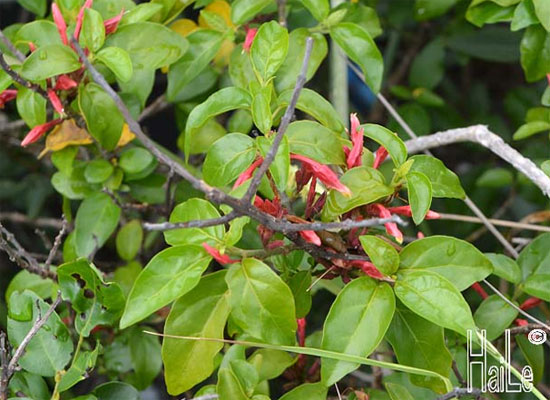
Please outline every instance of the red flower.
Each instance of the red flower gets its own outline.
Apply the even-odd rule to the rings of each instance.
[[[86,8],[91,8],[93,3],[93,0],[86,0],[84,4],[79,11],[79,12],[77,16],[76,24],[74,32],[74,36],[78,41],[84,17],[84,12]]]
[[[399,229],[398,230],[397,224],[393,222],[384,223],[387,233],[395,238],[398,243],[403,243],[403,235]],[[381,218],[391,218],[391,212],[387,208],[380,204],[376,203],[368,206],[369,211],[373,212]]]
[[[31,52],[37,51],[36,50],[36,45],[32,42],[30,41],[27,43]]]
[[[235,182],[233,186],[233,190],[234,189],[241,185],[249,179],[251,178],[255,170],[261,165],[263,161],[263,157],[258,157],[245,171],[241,173]]]
[[[375,155],[375,159],[373,164],[373,168],[377,169],[386,158],[387,158],[388,154],[387,150],[382,146],[380,146],[376,152]]]
[[[230,258],[227,254],[221,255],[217,249],[209,245],[205,242],[203,242],[202,245],[205,250],[218,262],[221,264],[228,264],[237,263],[241,261],[239,260],[234,260]]]
[[[54,1],[51,6],[52,10],[52,15],[56,26],[63,44],[66,45],[68,44],[67,31],[67,26],[60,10],[58,6]]]
[[[249,52],[253,42],[256,34],[258,30],[257,28],[248,28],[247,27],[245,40],[243,46],[243,51],[248,52]]]
[[[43,124],[35,126],[25,137],[21,143],[23,147],[33,143],[40,139],[43,135],[56,125],[60,124],[64,120],[60,118]]]
[[[4,108],[5,103],[9,102],[17,97],[17,90],[12,89],[10,90],[5,90],[1,92],[0,93],[0,109]]]
[[[64,114],[64,109],[63,105],[61,101],[54,90],[50,89],[48,89],[47,94],[48,92],[48,97],[53,106],[56,111],[57,112],[62,115]]]
[[[405,216],[410,217],[412,216],[412,211],[409,204],[405,206],[389,207],[388,210],[389,210],[391,214],[396,214]],[[425,219],[428,220],[433,219],[437,219],[441,218],[440,214],[434,211],[430,210],[426,213]]]
[[[307,157],[300,155],[295,154],[291,154],[289,158],[302,162],[313,174],[315,176],[329,188],[335,189],[343,194],[343,195],[348,197],[351,196],[351,192],[349,188],[340,182],[337,175],[327,166],[319,163]]]
[[[67,75],[64,74],[57,77],[56,82],[56,86],[55,84],[54,90],[69,90],[74,88],[78,86],[78,83],[72,79]]]
[[[276,217],[280,217],[285,213],[281,206],[280,201],[277,197],[272,201],[267,199],[263,200],[259,196],[255,196],[254,202],[254,206],[260,210],[266,213]]]
[[[363,150],[364,129],[360,127],[360,123],[355,113],[350,115],[351,126],[351,130],[350,135],[352,143],[352,148],[347,155],[347,167],[351,169],[351,168],[356,167],[361,165],[362,163],[361,157]]]
[[[518,318],[515,321],[516,325],[519,326],[524,326],[528,325],[528,321],[524,319]]]
[[[536,307],[542,303],[542,300],[538,298],[534,297],[530,297],[524,301],[520,306],[521,309],[525,311]]]
[[[419,231],[417,234],[417,239],[422,239],[426,236],[422,233],[424,232]]]
[[[107,35],[114,33],[117,29],[120,21],[123,16],[124,12],[123,8],[120,13],[116,16],[112,18],[108,19],[104,21],[105,33]]]
[[[384,276],[372,263],[368,261],[357,260],[353,260],[349,262],[349,264],[359,268],[368,276],[375,279],[382,279],[385,277]]]
[[[485,299],[489,296],[488,295],[478,282],[476,282],[471,285],[471,288],[475,291],[484,299]]]
[[[317,246],[321,246],[321,240],[317,234],[313,231],[309,230],[303,230],[305,231],[300,231],[298,232],[299,234],[304,240]]]

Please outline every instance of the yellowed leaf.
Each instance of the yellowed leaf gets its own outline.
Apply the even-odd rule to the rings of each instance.
[[[78,126],[73,119],[68,119],[58,125],[47,135],[44,150],[40,153],[39,158],[43,157],[47,153],[61,150],[68,146],[75,145],[84,145],[91,144],[93,140],[86,130]]]
[[[170,25],[170,29],[171,29],[176,32],[183,36],[186,36],[198,29],[198,28],[197,24],[193,21],[189,19],[179,19],[175,21]]]
[[[231,20],[231,6],[226,1],[222,0],[215,0],[204,8],[204,12],[205,11],[211,12],[217,14],[223,18],[227,26],[233,29],[236,27]],[[206,28],[211,28],[202,16],[199,16],[199,26]]]
[[[136,137],[135,134],[131,132],[128,125],[124,124],[121,136],[118,143],[117,142],[117,147],[122,147],[124,146],[130,142]]]

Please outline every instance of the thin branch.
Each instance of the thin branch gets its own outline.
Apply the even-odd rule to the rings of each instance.
[[[166,101],[165,95],[161,95],[153,101],[150,105],[145,108],[139,116],[137,121],[140,122],[150,117],[155,114],[161,112],[172,105]]]
[[[143,223],[143,229],[150,231],[164,231],[176,229],[189,228],[202,228],[225,224],[238,217],[238,216],[235,212],[231,212],[223,216],[216,218],[201,220],[193,220],[184,222],[174,223],[167,222],[157,223]]]
[[[25,124],[24,120],[20,119],[20,120],[13,121],[4,123],[4,122],[0,123],[0,133],[10,133],[18,131],[26,127],[26,122]]]
[[[470,396],[477,396],[481,395],[481,390],[474,388],[471,390],[464,388],[456,388],[452,390],[452,391],[445,394],[436,398],[436,400],[450,400],[450,399],[463,397]]]
[[[218,395],[216,394],[206,394],[208,395],[204,395],[190,399],[188,400],[214,400],[218,399]],[[184,398],[180,400],[187,400]]]
[[[53,245],[49,253],[44,265],[44,269],[49,270],[52,263],[57,253],[62,241],[63,237],[67,231],[68,226],[68,222],[64,216],[62,216],[62,226],[55,238]]]
[[[52,218],[38,217],[40,218],[30,218],[24,214],[15,212],[0,212],[0,221],[7,221],[18,224],[22,224],[45,228],[54,228],[60,230],[63,226],[63,220]]]
[[[550,321],[547,321],[547,323],[543,325],[541,325],[537,323],[531,323],[523,326],[519,326],[515,327],[509,329],[511,335],[528,334],[531,330],[538,329],[543,330],[548,333],[550,334],[550,329],[547,327],[550,325]]]
[[[24,62],[26,58],[24,54],[19,51],[9,39],[5,35],[1,29],[0,31],[0,39],[6,46],[13,55],[22,63]]]
[[[276,135],[271,146],[264,159],[251,181],[249,188],[243,198],[245,202],[249,203],[259,187],[262,178],[274,160],[285,133],[293,117],[298,99],[307,79],[307,70],[313,46],[313,39],[309,36],[306,40],[306,45],[305,52],[300,72],[297,79],[289,104],[282,118]]]
[[[286,0],[277,0],[278,16],[278,21],[280,25],[286,28],[287,27],[286,12]]]
[[[28,81],[12,69],[9,65],[4,58],[4,54],[0,51],[0,66],[12,79],[12,80],[29,89],[34,91],[39,94],[46,99],[48,99],[47,92],[43,88],[36,84],[32,83]]]
[[[495,226],[500,226],[518,229],[521,230],[528,230],[546,232],[550,232],[550,227],[541,225],[529,224],[505,220],[489,218],[488,220]],[[482,220],[476,217],[469,216],[456,214],[439,213],[440,217],[440,220],[449,220],[467,222],[482,224]]]

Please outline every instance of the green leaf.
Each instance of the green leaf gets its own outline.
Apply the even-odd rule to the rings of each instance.
[[[217,31],[208,29],[200,29],[193,32],[186,37],[189,42],[189,49],[178,62],[171,66],[168,75],[168,80],[167,97],[169,101],[174,101],[180,93],[184,90],[185,86],[195,79],[206,67],[212,60],[219,50],[221,45],[225,38],[223,34]]]
[[[271,96],[271,87],[269,86],[260,90],[254,95],[251,108],[252,116],[254,123],[258,128],[264,135],[270,132],[271,128],[273,124],[273,120],[270,106]]]
[[[41,17],[42,17],[46,14],[47,6],[48,4],[46,0],[18,0],[18,2],[21,6],[35,14]]]
[[[531,367],[533,371],[533,383],[536,384],[541,381],[544,375],[545,365],[545,360],[544,347],[540,345],[536,345],[530,342],[525,335],[516,335],[515,339],[522,354],[528,363]]]
[[[289,38],[287,30],[281,26],[277,21],[271,21],[261,25],[255,37],[251,47],[250,53],[252,64],[255,69],[265,82],[275,74],[286,58],[289,44]]]
[[[349,198],[334,190],[330,190],[322,215],[322,220],[329,220],[352,209],[362,205],[371,203],[385,197],[389,196],[393,193],[393,189],[385,184],[385,180],[383,176],[379,171],[369,167],[358,167],[349,170],[340,177],[340,181],[351,190],[352,196]]]
[[[296,83],[297,78],[300,72],[301,63],[296,60],[303,60],[305,52],[307,37],[312,37],[314,40],[306,74],[306,80],[310,80],[314,75],[327,55],[328,51],[327,41],[322,34],[309,32],[307,28],[298,28],[291,31],[289,35],[289,43],[287,55],[275,78],[275,86],[278,93],[288,90],[292,90]]]
[[[143,330],[144,327],[136,327],[131,331],[128,342],[133,368],[135,372],[135,379],[131,379],[139,390],[144,390],[149,386],[162,370],[161,347],[158,337],[144,333]]]
[[[486,338],[491,341],[496,339],[501,336],[505,329],[509,327],[511,323],[515,320],[518,314],[517,309],[513,307],[506,302],[499,296],[495,294],[484,299],[474,314],[474,319],[478,328],[486,330]],[[513,303],[517,306],[516,302]]]
[[[259,382],[274,379],[281,375],[285,370],[296,362],[296,359],[289,354],[283,351],[270,349],[258,349],[249,357],[248,362],[255,368],[258,373]]]
[[[160,11],[164,7],[160,4],[152,3],[142,3],[144,4],[139,4],[134,8],[124,13],[124,14],[120,22],[120,26],[146,21],[148,20]]]
[[[102,159],[97,159],[89,162],[86,166],[84,172],[84,176],[87,182],[94,184],[95,183],[101,183],[106,181],[114,172],[114,168],[112,164],[106,160]]]
[[[523,278],[523,290],[527,293],[550,302],[550,254],[547,250],[550,246],[550,233],[544,233],[536,238],[526,247],[522,250],[517,261],[521,269]]]
[[[413,171],[406,174],[407,182],[409,202],[411,207],[413,220],[417,226],[423,221],[430,208],[432,200],[432,186],[430,181],[427,176],[420,172]]]
[[[511,31],[517,31],[523,29],[531,25],[540,23],[536,15],[534,7],[533,0],[522,0],[515,9],[513,19],[511,25]]]
[[[313,16],[316,20],[320,22],[324,20],[329,14],[330,10],[330,5],[328,0],[300,0],[304,7],[308,9],[308,10]]]
[[[398,166],[404,163],[407,158],[407,150],[402,140],[393,132],[388,129],[376,124],[365,124],[360,126],[364,129],[364,135],[386,148],[395,165]]]
[[[239,133],[232,133],[224,136],[216,141],[209,149],[203,165],[203,177],[206,182],[214,186],[224,186],[233,181],[250,166],[256,157],[256,150],[254,142],[249,136]]]
[[[466,337],[466,331],[470,329],[475,330],[475,324],[470,310],[468,304],[453,284],[441,275],[426,269],[400,270],[394,287],[395,295],[411,310],[422,317],[438,325],[455,331]]]
[[[38,20],[23,25],[17,32],[14,41],[16,45],[23,44],[28,44],[28,42],[33,42],[37,47],[41,47],[52,44],[62,44],[56,25],[53,22],[45,20]]]
[[[411,366],[432,371],[444,376],[449,376],[451,371],[452,357],[445,344],[444,332],[443,328],[424,319],[398,302],[393,319],[386,336],[392,347],[400,364]],[[438,393],[444,393],[446,390],[444,382],[434,377],[418,375],[410,375],[410,379],[413,384],[431,389]]]
[[[550,70],[550,53],[548,50],[550,47],[550,32],[547,32],[541,25],[534,25],[527,28],[522,40],[520,49],[521,53],[521,64],[525,73],[526,78],[528,82],[533,82],[543,78]]]
[[[126,383],[120,382],[107,382],[96,387],[93,393],[95,394],[98,400],[140,400],[141,398],[138,391],[132,386]]]
[[[230,87],[219,90],[207,98],[208,99],[193,109],[189,115],[186,125],[185,132],[184,150],[186,158],[188,158],[191,145],[200,129],[209,119],[215,116],[234,109],[249,108],[252,102],[251,95],[245,90],[235,87]]]
[[[84,46],[88,48],[93,52],[95,52],[103,46],[105,39],[105,29],[103,19],[99,12],[90,8],[86,8],[84,11],[84,16],[80,38]]]
[[[485,171],[476,181],[476,185],[480,187],[495,188],[504,187],[508,187],[513,184],[514,177],[512,172],[507,169],[503,168],[492,168]]]
[[[135,68],[139,69],[144,68],[151,69],[155,69],[172,64],[181,58],[187,50],[188,46],[187,40],[181,35],[159,24],[150,22],[140,22],[119,27],[115,34],[110,35],[106,41],[106,46],[113,46],[121,48],[127,51],[131,58]],[[162,42],[162,46],[158,45]]]
[[[236,25],[240,25],[247,21],[251,19],[266,7],[272,3],[272,0],[235,0],[231,6],[231,18],[232,22]]]
[[[37,274],[33,274],[25,270],[21,270],[11,279],[7,287],[4,297],[7,305],[13,293],[21,293],[26,290],[33,292],[41,298],[45,299],[54,295],[57,285],[50,279],[43,278]]]
[[[121,155],[119,161],[120,168],[127,174],[138,174],[144,170],[154,161],[154,157],[149,151],[144,148],[138,147],[134,147],[124,151]]]
[[[92,329],[99,325],[113,325],[117,321],[121,314],[124,306],[124,296],[118,284],[114,283],[105,283],[100,272],[94,266],[84,259],[78,259],[78,260],[64,264],[57,269],[59,284],[62,293],[63,299],[70,302],[72,307],[77,314],[75,318],[75,328],[78,333],[84,337],[89,336]]]
[[[245,391],[241,383],[233,370],[229,368],[221,368],[218,373],[218,381],[216,389],[218,395],[219,400],[250,400]]]
[[[415,155],[409,159],[415,160],[410,171],[420,172],[427,176],[431,183],[432,187],[432,193],[433,197],[439,197],[456,198],[461,199],[466,198],[458,177],[453,172],[446,168],[444,164],[439,160],[433,157],[425,155]]]
[[[388,393],[391,399],[392,400],[414,400],[413,396],[411,394],[407,389],[405,386],[398,384],[387,382],[389,383],[385,383],[385,386]]]
[[[400,253],[401,269],[415,269],[428,270],[440,274],[453,283],[458,290],[461,291],[467,288],[472,284],[485,278],[492,272],[492,264],[483,254],[471,244],[465,241],[451,237],[443,236],[432,236],[426,238],[414,241],[405,247]]]
[[[117,234],[116,239],[116,246],[117,252],[121,258],[127,261],[134,259],[140,250],[143,238],[143,230],[139,220],[132,220],[122,227]]]
[[[415,18],[420,21],[428,20],[434,18],[438,17],[444,14],[452,7],[457,3],[457,0],[440,0],[436,1],[426,0],[415,0]]]
[[[293,389],[282,396],[279,400],[326,400],[328,388],[319,382],[316,383],[305,383]]]
[[[312,116],[316,119],[323,125],[338,135],[345,130],[344,126],[338,113],[330,103],[326,99],[316,92],[305,87],[301,92],[296,105],[296,108]],[[292,96],[293,89],[289,89],[280,94],[278,100],[279,107],[287,107]],[[297,121],[293,124],[304,122],[310,122],[308,121]],[[335,146],[332,150],[336,150],[338,146]]]
[[[250,364],[245,360],[237,359],[235,360],[228,360],[227,364],[233,372],[237,378],[240,384],[247,396],[252,396],[259,382],[259,377],[255,367]],[[222,364],[221,367],[223,368],[227,367]]]
[[[128,53],[121,48],[115,47],[107,47],[102,49],[96,54],[96,58],[108,67],[115,75],[120,82],[128,82],[132,78],[133,72],[133,68],[131,59]]]
[[[193,290],[179,298],[174,304],[166,321],[164,333],[168,335],[177,335],[216,338],[223,339],[223,333],[225,324],[230,311],[225,280],[226,271],[222,270],[215,273],[204,276]],[[165,379],[169,394],[176,395],[188,390],[210,376],[214,369],[214,358],[224,345],[218,342],[198,341],[187,341],[183,342],[176,339],[164,338],[162,348],[162,356],[165,368]]]
[[[28,397],[24,397],[23,400],[47,400],[51,399],[51,395],[50,390],[44,379],[41,376],[23,371],[15,373],[9,383],[9,389],[14,393],[25,393]],[[10,397],[9,400],[21,400],[21,398],[14,397]]]
[[[466,19],[476,26],[481,28],[486,24],[492,24],[500,22],[507,22],[513,19],[514,7],[503,7],[492,2],[485,2],[476,6],[473,2],[466,12]]]
[[[311,308],[312,304],[312,296],[310,291],[308,290],[311,284],[311,273],[308,271],[299,271],[291,278],[288,284],[293,294],[295,303],[296,311],[296,318],[304,318],[309,312]]]
[[[412,87],[420,87],[432,90],[440,83],[444,76],[445,70],[444,62],[445,60],[445,45],[443,40],[436,38],[436,39],[427,44],[415,58],[411,66],[409,77],[409,82]],[[418,7],[419,1],[417,0],[416,4]],[[453,2],[457,0],[449,0]],[[434,4],[438,3],[430,2]]]
[[[69,47],[59,44],[51,44],[39,48],[28,57],[23,64],[20,72],[23,77],[31,81],[38,82],[54,76],[71,72],[79,69],[81,65],[76,54]]]
[[[293,121],[288,127],[285,135],[288,139],[289,146],[292,153],[303,155],[323,164],[330,164],[341,165],[345,164],[345,156],[339,139],[335,133],[314,121],[305,121]]]
[[[46,122],[46,100],[41,95],[30,89],[24,87],[20,87],[17,93],[16,104],[17,110],[20,116],[25,122],[31,128]]]
[[[155,255],[141,272],[136,281],[128,297],[124,313],[120,322],[121,330],[139,321],[193,289],[198,283],[202,274],[207,268],[211,258],[202,247],[191,245],[175,246],[164,250]]]
[[[78,98],[80,109],[83,113],[90,134],[107,150],[113,150],[117,145],[121,135],[124,123],[124,118],[117,108],[113,99],[98,85],[90,82],[87,86],[81,86]]]
[[[510,31],[508,27],[500,26],[492,26],[481,29],[455,33],[446,38],[446,43],[449,48],[457,52],[467,56],[494,62],[517,62],[519,58],[518,50],[518,46],[520,39],[516,33]],[[510,8],[510,14],[504,16],[511,18],[511,13],[514,9]],[[497,22],[500,19],[496,18]],[[483,23],[488,22],[484,20]]]
[[[542,25],[546,30],[546,31],[550,32],[550,2],[543,0],[532,0],[533,2],[535,13]]]
[[[331,307],[324,324],[321,348],[327,350],[364,357],[368,357],[376,348],[383,338],[392,319],[395,308],[395,298],[391,288],[386,282],[378,283],[369,277],[361,277],[349,282],[338,295]],[[350,372],[358,368],[359,364],[323,359],[321,366],[321,381],[327,386],[331,386]]]
[[[395,249],[395,248],[385,241],[373,235],[366,235],[358,237],[362,247],[373,263],[383,274],[391,275],[399,268],[399,255]]]
[[[205,242],[211,245],[215,245],[223,240],[225,229],[223,225],[201,228],[185,228],[165,231],[164,236],[167,243],[171,245],[178,245],[195,244],[200,245]],[[170,216],[170,222],[174,223],[205,219],[216,218],[220,217],[219,213],[211,203],[205,200],[197,198],[193,198],[182,203],[175,207]]]
[[[491,262],[493,266],[493,274],[494,274],[512,283],[517,284],[521,281],[521,272],[519,267],[516,261],[511,258],[501,254],[491,253],[485,253],[485,255]]]
[[[230,291],[231,313],[232,318],[243,331],[254,338],[275,344],[293,344],[295,340],[296,322],[294,301],[290,288],[267,265],[256,259],[249,258],[243,260],[241,264],[233,265],[228,272],[226,279]]]
[[[64,368],[70,360],[73,349],[73,344],[68,329],[62,322],[55,310],[45,324],[30,341],[25,352],[19,361],[19,365],[25,370],[43,376],[54,376],[56,372]],[[7,320],[7,334],[10,342],[14,349],[19,346],[36,321],[49,310],[49,305],[31,291],[25,291],[21,293],[14,292],[10,299]]]
[[[88,371],[92,370],[96,363],[98,354],[101,347],[98,343],[93,351],[82,351],[78,353],[76,360],[74,360],[70,367],[61,378],[57,389],[60,393],[69,389],[82,380],[86,379]]]
[[[285,190],[290,170],[290,154],[288,140],[284,137],[283,137],[272,164],[270,165],[269,170],[277,187],[282,191]],[[267,154],[272,145],[275,136],[273,134],[270,138],[263,136],[256,137],[256,143],[262,157],[266,157]]]
[[[342,22],[330,28],[330,37],[341,47],[351,60],[355,62],[360,66],[365,78],[367,84],[373,92],[378,93],[381,86],[383,75],[383,61],[382,56],[375,43],[367,31],[355,23]]]
[[[102,247],[117,227],[121,211],[119,207],[115,205],[109,196],[104,193],[97,193],[83,200],[78,210],[75,221],[75,241],[77,254],[82,257],[86,257],[96,250]]]
[[[533,121],[527,123],[523,125],[514,133],[513,138],[515,140],[521,140],[532,136],[538,133],[548,131],[550,130],[550,122],[544,121]]]
[[[6,89],[12,84],[12,80],[10,76],[3,70],[0,70],[0,91],[4,91]]]

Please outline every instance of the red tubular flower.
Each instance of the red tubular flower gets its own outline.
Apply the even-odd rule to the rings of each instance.
[[[277,197],[272,201],[267,199],[263,200],[257,195],[254,200],[254,206],[260,210],[266,213],[276,217],[281,217],[285,212],[281,206],[280,201]]]
[[[422,239],[426,236],[422,233],[424,232],[419,231],[417,234],[417,239]]]
[[[360,123],[355,113],[350,115],[351,127],[350,137],[352,142],[352,148],[347,155],[347,167],[350,169],[354,167],[360,166],[362,163],[361,157],[363,150],[364,129],[360,127]]]
[[[387,233],[395,238],[398,243],[403,243],[403,235],[399,229],[398,230],[397,224],[393,222],[384,223]],[[387,208],[380,204],[377,203],[369,205],[369,211],[373,212],[381,218],[391,218],[391,212]]]
[[[120,21],[124,14],[124,9],[122,9],[120,13],[116,16],[112,18],[108,19],[104,21],[105,33],[107,35],[116,32],[117,29]]]
[[[387,150],[382,146],[380,146],[376,152],[375,155],[375,159],[373,164],[373,168],[377,169],[386,158],[387,158],[388,154]]]
[[[32,42],[30,41],[27,43],[31,52],[37,51],[36,50],[36,45]]]
[[[237,263],[241,261],[239,260],[234,260],[230,258],[227,254],[221,255],[217,249],[209,245],[205,242],[203,242],[202,245],[205,250],[218,262],[221,264],[228,264]]]
[[[11,89],[7,90],[5,90],[1,92],[0,93],[0,109],[4,108],[5,103],[9,102],[17,97],[17,90]]]
[[[515,321],[516,325],[519,326],[524,326],[528,325],[528,321],[524,319],[518,318]]]
[[[68,44],[67,31],[67,26],[60,10],[58,6],[54,1],[51,6],[52,10],[52,16],[58,31],[63,44],[66,45]]]
[[[64,113],[64,109],[63,105],[61,101],[54,90],[50,89],[48,91],[48,97],[54,108],[58,113],[63,115]]]
[[[542,303],[542,300],[538,298],[534,297],[530,297],[524,301],[520,306],[521,309],[525,311],[536,307]]]
[[[86,0],[84,4],[79,11],[79,12],[77,16],[76,24],[74,32],[74,36],[78,41],[84,17],[84,12],[86,8],[91,8],[93,3],[93,0]]]
[[[261,165],[263,161],[263,157],[258,157],[245,171],[241,173],[235,182],[233,186],[233,190],[234,189],[241,185],[249,179],[253,177],[252,176],[255,170]]]
[[[302,162],[305,166],[311,170],[314,176],[315,176],[329,188],[335,189],[343,194],[343,195],[348,197],[351,196],[351,192],[349,188],[340,182],[337,175],[327,166],[319,163],[307,157],[300,155],[295,154],[291,154],[289,158]]]
[[[248,52],[249,52],[253,42],[258,30],[257,28],[248,28],[247,27],[245,40],[243,46],[243,51]]]
[[[305,231],[300,231],[298,232],[299,234],[304,240],[317,246],[321,246],[321,240],[317,234],[313,231],[309,230],[303,230]]]
[[[471,285],[471,288],[475,291],[484,299],[485,299],[489,296],[488,295],[478,282],[476,282]]]
[[[352,260],[349,264],[359,268],[368,276],[375,279],[382,279],[385,277],[384,276],[372,263],[368,261],[356,260]]]
[[[57,77],[56,82],[56,86],[55,84],[54,90],[69,90],[77,87],[78,83],[72,79],[67,75],[64,74]]]
[[[35,142],[40,139],[43,135],[56,125],[60,124],[63,120],[62,117],[43,124],[35,126],[25,137],[20,145],[24,147]]]
[[[389,210],[391,214],[396,214],[405,216],[410,217],[412,216],[412,211],[410,205],[409,205],[404,206],[390,207],[387,209]],[[426,213],[425,219],[428,220],[433,219],[437,219],[441,218],[440,214],[434,211],[430,210]]]

